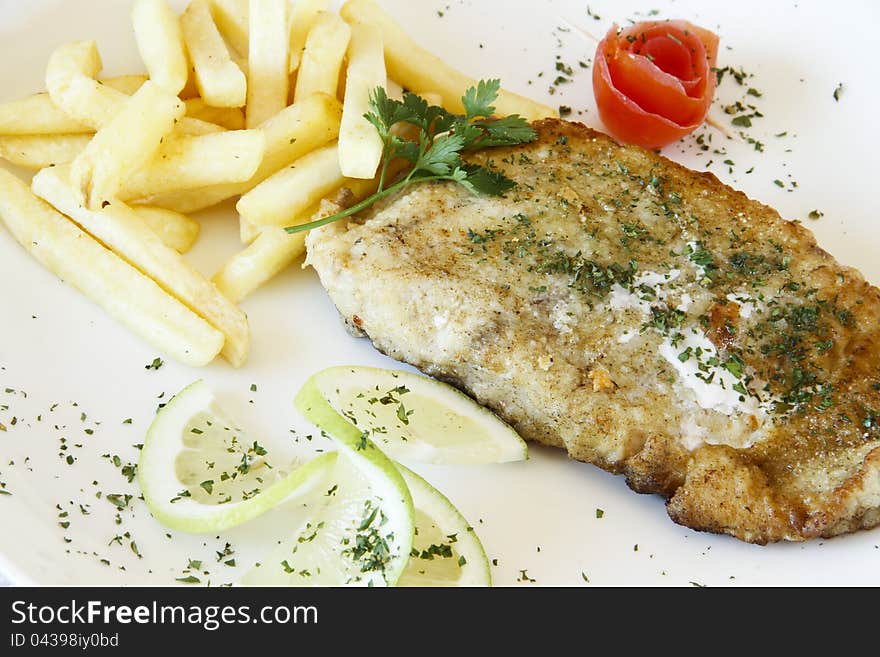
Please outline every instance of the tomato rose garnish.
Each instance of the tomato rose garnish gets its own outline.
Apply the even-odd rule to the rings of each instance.
[[[693,131],[704,121],[713,97],[716,83],[712,69],[716,63],[718,47],[718,35],[683,20],[640,22],[619,32],[615,24],[598,46],[593,69],[593,86],[600,117],[611,135],[623,142],[654,150],[677,140]]]

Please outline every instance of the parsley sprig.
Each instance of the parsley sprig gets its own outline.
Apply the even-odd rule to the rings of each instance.
[[[465,115],[453,114],[441,107],[431,105],[418,95],[406,92],[401,100],[389,98],[382,87],[376,87],[370,95],[370,111],[363,116],[375,127],[383,141],[383,151],[377,191],[363,200],[340,212],[319,220],[286,228],[287,233],[295,233],[319,227],[352,215],[411,184],[431,180],[450,180],[461,184],[472,192],[498,196],[513,188],[516,183],[501,173],[472,163],[463,163],[462,154],[471,150],[497,146],[511,146],[534,141],[538,136],[525,119],[516,114],[494,119],[495,108],[492,104],[499,94],[500,79],[480,80],[476,87],[469,88],[461,99],[465,110]],[[388,186],[389,166],[396,159],[403,159],[412,166],[407,174]],[[418,128],[418,141],[406,139],[393,131],[394,126],[403,123]]]

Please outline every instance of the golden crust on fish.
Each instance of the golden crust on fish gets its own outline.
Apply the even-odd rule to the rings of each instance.
[[[511,423],[527,439],[565,448],[572,457],[624,475],[634,491],[664,495],[672,520],[695,529],[723,533],[754,543],[826,537],[880,524],[880,292],[819,248],[810,232],[704,173],[693,172],[653,153],[620,144],[575,122],[547,120],[535,124],[540,139],[525,146],[485,150],[472,158],[506,173],[518,186],[503,197],[475,196],[456,184],[420,183],[355,220],[311,232],[308,258],[343,317],[366,334],[381,351],[462,388]]]

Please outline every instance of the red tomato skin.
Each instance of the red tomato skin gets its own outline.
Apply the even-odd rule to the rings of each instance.
[[[718,39],[713,33],[683,21],[641,22],[618,34],[615,25],[598,46],[594,62],[592,81],[599,114],[609,133],[621,142],[638,145],[648,149],[658,149],[680,139],[694,130],[704,121],[715,90],[715,77],[712,71],[717,57]],[[666,55],[664,63],[678,75],[663,70],[640,53],[643,47],[650,52]],[[687,55],[689,67],[684,64],[683,55]]]

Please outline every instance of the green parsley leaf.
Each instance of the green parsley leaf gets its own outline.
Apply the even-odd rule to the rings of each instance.
[[[475,144],[480,148],[498,146],[510,146],[533,141],[535,137],[535,132],[525,119],[517,115],[509,115],[509,116],[497,119],[478,121],[474,125],[483,130],[484,134]]]
[[[425,131],[433,131],[434,135],[444,132],[452,128],[456,117],[448,112],[443,107],[429,105],[424,99],[415,94],[406,93],[402,104],[407,117],[402,121],[416,126]]]
[[[466,164],[461,168],[465,175],[463,179],[459,181],[465,186],[473,192],[481,193],[489,195],[500,195],[516,186],[516,183],[500,172],[494,171],[475,165]]]
[[[388,148],[388,157],[405,159],[415,165],[419,159],[419,145],[414,142],[395,136],[390,136],[390,148]]]
[[[363,116],[375,127],[382,138],[387,139],[392,125],[417,117],[412,111],[398,101],[388,98],[384,88],[378,86],[370,95],[370,106],[374,111]]]
[[[451,173],[453,169],[458,168],[461,162],[459,154],[465,144],[465,137],[459,134],[447,133],[436,138],[431,145],[419,158],[415,164],[417,177],[421,174],[427,177],[433,175],[445,176]]]
[[[739,357],[732,353],[730,357],[724,364],[724,367],[737,379],[741,379],[743,375],[743,369],[744,363]]]
[[[405,408],[404,404],[400,403],[398,407],[396,413],[397,417],[404,425],[408,425],[409,421],[408,414]]]
[[[493,115],[495,111],[495,107],[490,104],[495,101],[500,90],[500,79],[480,80],[476,88],[472,87],[468,89],[462,99],[466,114],[466,119],[469,120],[479,117],[489,117]]]

